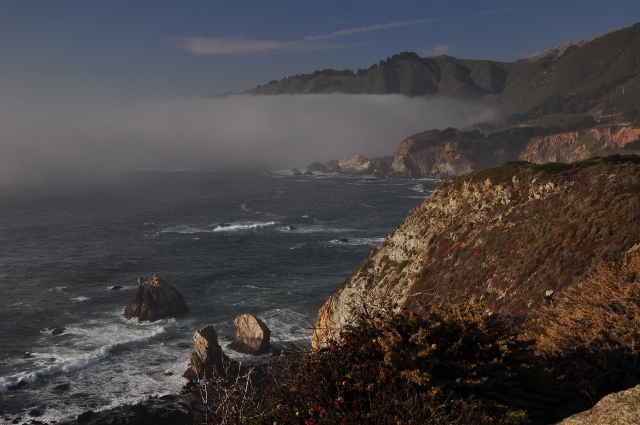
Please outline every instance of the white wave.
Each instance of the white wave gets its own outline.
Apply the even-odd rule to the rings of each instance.
[[[280,227],[278,230],[282,232],[291,232],[308,234],[313,233],[346,233],[355,231],[355,229],[341,228],[334,228],[323,225],[298,225],[295,229],[291,229],[287,226]]]
[[[279,222],[273,221],[267,222],[242,222],[234,223],[227,225],[219,225],[212,230],[214,232],[222,232],[237,231],[269,227],[276,225]]]
[[[260,222],[248,221],[240,221],[242,222],[227,223],[213,224],[208,226],[200,227],[192,226],[185,224],[169,227],[163,229],[158,233],[171,233],[190,234],[203,233],[226,232],[240,231],[268,227],[278,224],[276,221]]]
[[[379,245],[385,241],[385,237],[373,237],[371,238],[344,238],[331,240],[326,243],[326,245],[333,246],[364,246],[362,245],[374,246],[374,247]]]
[[[187,234],[198,233],[209,232],[212,230],[209,228],[200,228],[194,227],[187,225],[179,225],[177,226],[170,227],[160,230],[159,234],[160,233],[176,233]]]
[[[424,192],[425,190],[423,186],[419,184],[411,187],[410,188],[410,189],[418,192]]]
[[[71,301],[75,301],[80,302],[85,301],[90,299],[90,298],[82,296],[80,296],[76,297],[70,298]]]
[[[47,292],[56,291],[61,291],[66,288],[68,287],[66,286],[58,286],[47,290]]]
[[[240,208],[245,211],[249,211],[248,206],[247,208],[247,203],[249,202],[245,202],[240,205]]]
[[[165,333],[166,329],[162,326],[153,326],[150,332],[133,331],[133,335],[120,327],[115,325],[94,329],[87,329],[76,327],[69,327],[65,333],[71,334],[77,337],[81,345],[74,348],[52,347],[45,353],[32,352],[36,361],[35,370],[24,371],[10,376],[0,377],[0,394],[7,392],[9,388],[23,381],[28,384],[34,383],[38,378],[83,369],[95,364],[108,357],[114,349],[137,343],[147,343],[151,340]],[[96,343],[97,336],[104,345],[89,349],[82,346],[88,343]]]

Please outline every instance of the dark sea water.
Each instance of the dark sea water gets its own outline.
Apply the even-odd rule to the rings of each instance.
[[[0,406],[0,419],[13,418],[37,407],[44,413],[40,421],[61,420],[90,409],[101,410],[180,390],[191,349],[194,330],[213,323],[224,346],[236,335],[232,320],[242,313],[254,313],[270,326],[274,345],[292,341],[303,343],[309,339],[311,326],[323,302],[409,212],[439,184],[435,181],[379,180],[332,175],[295,177],[284,171],[249,170],[240,172],[182,172],[136,171],[107,184],[21,189],[0,188]],[[138,275],[148,279],[154,272],[180,290],[191,310],[187,316],[145,324],[123,319],[123,308],[135,299]],[[63,335],[51,335],[52,329],[65,326]],[[22,380],[28,385],[16,390],[8,389]],[[238,353],[225,349],[231,357],[240,358]]]

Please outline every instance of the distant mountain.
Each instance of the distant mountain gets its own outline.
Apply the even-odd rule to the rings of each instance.
[[[507,87],[497,105],[504,111],[511,111],[521,114],[526,119],[548,114],[589,113],[596,116],[607,115],[640,108],[640,23],[630,27],[615,31],[596,38],[559,60],[553,63],[527,81]]]
[[[407,96],[443,96],[455,98],[477,98],[489,95],[494,96],[502,95],[506,86],[513,84],[521,84],[529,80],[544,70],[545,66],[538,63],[510,63],[482,60],[468,60],[445,56],[422,58],[412,52],[402,52],[379,62],[366,69],[361,69],[356,72],[349,70],[339,71],[328,69],[312,73],[286,77],[279,81],[274,81],[246,92],[252,94],[303,94],[326,93],[367,94],[403,94]]]
[[[594,38],[587,39],[576,41],[571,41],[563,43],[556,47],[537,54],[530,57],[517,60],[516,62],[554,62],[563,58],[585,44],[594,39]]]
[[[355,71],[326,69],[308,74],[293,75],[258,87],[244,93],[264,95],[286,94],[336,93],[359,94],[403,94],[409,96],[444,96],[453,98],[472,99],[487,97],[502,112],[499,119],[521,122],[551,114],[576,114],[607,115],[623,111],[640,109],[640,23],[592,39],[565,43],[531,58],[510,63],[486,60],[459,59],[448,56],[422,58],[411,52],[402,52],[367,68]]]

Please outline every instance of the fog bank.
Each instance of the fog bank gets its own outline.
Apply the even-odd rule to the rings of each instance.
[[[372,157],[393,154],[402,140],[409,135],[433,128],[462,127],[492,119],[493,110],[484,104],[440,98],[410,98],[400,95],[332,95],[253,96],[233,95],[222,98],[194,98],[141,103],[101,103],[97,100],[38,100],[31,98],[0,100],[0,182],[38,181],[51,175],[71,173],[86,177],[109,176],[128,169],[207,170],[246,166],[303,167],[311,162],[362,154]]]

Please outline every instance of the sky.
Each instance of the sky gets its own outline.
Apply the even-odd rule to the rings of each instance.
[[[420,131],[451,126],[460,128],[492,119],[491,105],[442,99],[417,99],[394,95],[374,96],[316,95],[306,96],[247,96],[211,97],[216,94],[239,93],[275,79],[325,68],[358,70],[402,51],[413,51],[422,56],[445,54],[457,57],[511,61],[530,56],[570,40],[581,40],[634,24],[640,16],[640,0],[522,1],[472,0],[410,1],[197,0],[187,1],[155,0],[0,0],[0,183],[49,180],[52,175],[106,176],[133,168],[176,169],[210,169],[239,166],[303,167],[311,162],[364,154],[368,156],[392,155],[405,137]]]
[[[282,77],[326,68],[343,69],[363,68],[401,51],[414,51],[423,56],[445,53],[456,57],[511,61],[543,51],[566,41],[593,37],[634,23],[640,19],[640,3],[636,0],[557,0],[497,1],[493,0],[385,1],[374,0],[342,1],[275,0],[192,1],[146,0],[0,0],[0,91],[60,88],[65,91],[90,92],[112,97],[153,99],[181,96],[201,96],[243,91]]]

